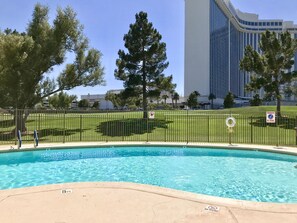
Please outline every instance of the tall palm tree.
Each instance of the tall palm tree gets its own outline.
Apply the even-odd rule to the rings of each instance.
[[[178,101],[180,97],[178,93],[176,92],[175,91],[172,97],[172,98],[175,102],[175,106],[177,109],[177,101]]]
[[[164,94],[163,96],[162,94],[162,99],[164,99],[164,103],[167,104],[166,101],[169,97],[168,95]]]
[[[211,109],[213,109],[213,100],[216,99],[216,95],[212,93],[210,93],[208,97],[208,98],[211,102]]]

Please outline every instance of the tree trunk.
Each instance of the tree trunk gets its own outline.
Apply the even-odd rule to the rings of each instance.
[[[277,97],[277,117],[281,117],[281,97]]]
[[[12,131],[14,132],[20,130],[21,133],[26,133],[27,130],[26,125],[26,121],[29,115],[29,112],[24,110],[16,110],[13,115],[14,115],[14,121],[16,126],[14,130]]]
[[[143,99],[143,119],[147,119],[148,117],[148,111],[147,106],[148,108],[147,97],[147,91],[146,87],[147,89],[146,76],[145,66],[146,62],[144,58],[143,60],[142,75],[142,81],[143,89],[142,87]],[[144,49],[143,50],[144,52]]]
[[[147,85],[146,80],[146,75],[144,71],[143,73],[143,81],[142,79],[143,85],[143,93],[142,91],[143,95],[143,119],[147,119],[148,117],[148,111],[147,106],[148,108],[147,101],[147,93],[146,89]]]
[[[211,109],[213,109],[213,99],[211,99]]]
[[[26,121],[25,118],[21,115],[17,115],[16,118],[17,122],[16,120],[16,128],[17,132],[19,129],[22,133],[27,131],[26,124],[25,125]]]
[[[146,90],[143,90],[143,117],[145,120],[148,116],[147,111],[148,113],[147,104],[147,99]]]

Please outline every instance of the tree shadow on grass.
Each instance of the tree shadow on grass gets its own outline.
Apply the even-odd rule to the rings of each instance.
[[[140,134],[150,133],[154,130],[158,128],[168,128],[168,124],[173,122],[171,121],[167,121],[160,119],[152,119],[147,121],[146,119],[125,119],[123,120],[115,120],[99,123],[101,124],[97,126],[96,132],[101,133],[105,136],[113,136],[111,137],[120,136],[129,136],[137,134],[142,135]]]
[[[67,136],[73,135],[80,132],[80,131],[84,132],[86,130],[90,130],[88,129],[82,129],[82,130],[78,128],[76,129],[66,129],[64,132],[64,129],[58,128],[50,128],[48,129],[43,129],[39,131],[38,132],[38,137],[40,138],[50,136],[64,136],[64,133],[66,137]]]
[[[15,121],[12,119],[8,119],[10,120],[1,120],[0,123],[0,128],[4,128],[13,127],[15,126]],[[35,121],[33,120],[27,120],[26,123],[33,122]]]
[[[15,136],[15,135],[16,134],[11,131],[0,131],[0,141],[10,141],[14,140]]]
[[[39,141],[44,141],[49,139],[44,139],[44,137],[59,136],[64,136],[65,133],[65,137],[73,135],[80,132],[81,130],[81,129],[66,129],[64,133],[64,129],[58,128],[49,128],[47,129],[43,129],[38,131],[38,135]],[[8,141],[15,140],[15,133],[10,131],[11,132],[6,132],[2,131],[4,132],[0,132],[0,141]],[[29,131],[31,132],[23,133],[22,132],[22,137],[23,141],[26,141],[28,136],[33,138],[33,131]],[[91,129],[82,129],[82,131],[83,132]]]
[[[14,120],[1,120],[0,123],[0,127],[5,127],[5,128],[14,126],[15,124]]]
[[[291,130],[295,130],[295,127],[297,127],[296,118],[290,117],[286,117],[284,116],[280,118],[276,118],[276,123],[266,123],[266,117],[253,117],[252,120],[253,120],[250,124],[256,127],[268,127],[266,126],[273,127],[279,127],[285,129]]]

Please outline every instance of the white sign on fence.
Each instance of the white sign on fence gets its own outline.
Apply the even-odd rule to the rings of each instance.
[[[155,117],[155,112],[151,111],[149,113],[149,119],[154,119]]]
[[[275,112],[266,112],[266,123],[275,123]]]

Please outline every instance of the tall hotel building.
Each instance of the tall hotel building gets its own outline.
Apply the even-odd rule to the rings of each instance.
[[[247,45],[251,45],[254,49],[259,51],[258,43],[262,33],[266,30],[270,30],[279,33],[285,31],[289,31],[292,35],[292,37],[297,38],[297,26],[292,22],[274,19],[268,20],[260,20],[258,15],[249,13],[244,13],[235,9],[229,0],[185,0],[185,68],[184,93],[186,97],[193,91],[199,91],[201,95],[207,96],[211,93],[215,94],[217,98],[224,98],[229,91],[238,96],[243,97],[250,96],[244,89],[245,84],[250,81],[250,74],[240,70],[239,63],[244,54],[244,50]],[[297,70],[297,64],[295,64],[295,70]],[[297,61],[297,54],[294,59]]]

